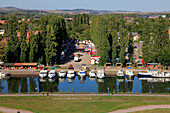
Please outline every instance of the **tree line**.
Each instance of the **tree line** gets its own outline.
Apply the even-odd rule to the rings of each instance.
[[[117,18],[111,15],[104,15],[100,16],[93,16],[91,20],[92,20],[90,31],[92,40],[96,46],[98,53],[101,57],[100,59],[100,63],[103,64],[107,63],[108,61],[114,64],[116,63],[116,58],[119,58],[119,62],[124,63],[125,63],[125,53],[128,52],[130,60],[133,59],[133,38],[130,30],[128,30],[126,24],[126,20]],[[128,51],[125,50],[128,49]]]
[[[48,64],[60,61],[58,60],[62,49],[61,48],[65,41],[67,37],[80,39],[78,40],[91,39],[94,43],[98,51],[98,55],[101,56],[100,61],[101,64],[105,64],[107,62],[111,62],[113,65],[117,62],[124,64],[127,62],[133,63],[134,49],[134,44],[133,37],[132,33],[138,33],[140,36],[140,41],[143,41],[142,46],[142,58],[144,59],[145,63],[152,62],[160,63],[164,65],[170,65],[170,46],[170,42],[168,34],[168,29],[170,25],[170,21],[166,18],[148,19],[141,18],[139,17],[135,19],[130,21],[116,15],[94,15],[90,18],[88,14],[78,14],[73,16],[73,21],[66,23],[63,17],[54,15],[44,16],[41,17],[39,23],[39,33],[35,35],[34,30],[35,26],[34,23],[26,23],[25,21],[20,24],[19,25],[16,16],[11,15],[8,20],[7,31],[7,38],[8,36],[7,46],[5,52],[5,62],[39,62],[44,64]],[[29,41],[26,37],[28,29],[30,32]],[[20,32],[20,38],[17,37],[17,31]],[[128,61],[125,56],[128,56]],[[91,19],[91,25],[89,22]],[[117,57],[119,60],[117,61]]]
[[[138,18],[132,21],[131,22],[124,19],[119,18],[113,15],[99,15],[97,16],[92,16],[91,20],[92,22],[90,26],[90,31],[91,39],[94,43],[95,44],[98,51],[99,56],[101,56],[100,61],[101,64],[106,64],[109,59],[111,63],[114,64],[116,63],[116,58],[120,58],[118,62],[125,64],[126,62],[130,62],[133,63],[134,49],[133,41],[133,37],[132,33],[138,33],[140,36],[140,41],[143,41],[142,46],[142,57],[144,60],[146,64],[150,62],[155,63],[160,63],[164,65],[170,65],[170,51],[168,51],[170,48],[170,41],[168,33],[168,29],[170,25],[170,21],[166,18],[150,19]],[[128,55],[128,60],[124,57]]]
[[[20,26],[19,27],[17,19],[15,16],[11,15],[8,20],[7,29],[7,37],[8,37],[6,50],[5,57],[5,61],[8,62],[37,62],[45,64],[53,64],[58,62],[61,52],[62,45],[64,44],[67,38],[66,25],[64,18],[60,16],[54,15],[53,17],[52,15],[46,16],[41,17],[40,22],[40,31],[38,34],[34,34],[35,31],[33,29],[34,27],[32,23],[26,23],[24,20]],[[29,39],[27,37],[27,30],[30,30]],[[20,36],[18,39],[17,35],[17,32],[20,32]]]

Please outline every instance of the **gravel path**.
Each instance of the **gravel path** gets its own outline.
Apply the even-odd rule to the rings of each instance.
[[[19,111],[21,113],[34,113],[29,111],[24,110],[14,109],[12,108],[0,107],[0,111],[4,113],[17,113]]]
[[[145,106],[141,106],[129,108],[121,110],[114,111],[112,112],[108,112],[111,113],[123,113],[132,112],[141,111],[154,109],[159,108],[170,108],[170,105],[147,105]]]

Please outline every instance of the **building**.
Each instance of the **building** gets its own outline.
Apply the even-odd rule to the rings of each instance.
[[[0,20],[0,23],[3,24],[7,24],[7,20]]]
[[[0,35],[2,35],[3,36],[5,32],[5,30],[0,30]]]
[[[31,31],[27,30],[27,37],[26,37],[29,42],[29,40],[30,36],[29,38],[30,34],[30,32]],[[32,31],[33,34],[36,35],[40,32],[36,30],[37,31]],[[20,32],[17,32],[17,37],[19,38],[21,34]]]
[[[140,35],[137,33],[132,33],[133,37],[133,41],[139,41]]]
[[[37,69],[37,63],[5,63],[4,65],[4,69],[9,69],[13,70],[22,69]]]
[[[91,56],[90,64],[99,64],[99,62],[100,56]]]
[[[134,42],[134,54],[133,59],[134,57],[135,62],[141,62],[142,52],[142,42],[137,43],[139,42]]]

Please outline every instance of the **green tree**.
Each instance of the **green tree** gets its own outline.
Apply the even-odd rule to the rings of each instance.
[[[7,25],[8,26],[7,33],[8,33],[7,35],[8,39],[7,41],[6,56],[5,54],[6,58],[6,62],[15,62],[19,61],[20,49],[20,43],[18,38],[17,35],[18,21],[16,17],[12,15],[11,15],[8,20]]]
[[[20,48],[21,48],[20,59],[21,62],[26,62],[26,59],[27,55],[26,57],[27,53],[27,47],[28,49],[27,42],[28,42],[26,36],[27,38],[27,26],[25,21],[23,21],[20,28],[20,34],[21,32],[20,39],[20,43],[21,41]]]
[[[118,42],[118,38],[117,31],[115,29],[112,34],[112,63],[115,64],[116,63],[117,53]]]
[[[129,38],[128,51],[128,56],[131,63],[133,63],[133,54],[134,50],[133,43],[133,37],[132,33],[130,33]]]

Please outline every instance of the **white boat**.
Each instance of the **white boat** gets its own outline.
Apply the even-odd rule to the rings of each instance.
[[[83,77],[87,76],[86,75],[86,72],[81,70],[81,71],[78,72],[78,76]]]
[[[74,78],[75,76],[74,70],[69,70],[67,74],[67,78]]]
[[[124,74],[123,70],[118,70],[116,76],[118,78],[124,78]]]
[[[0,73],[0,78],[5,78],[7,75],[7,73],[1,72]]]
[[[131,79],[129,80],[134,79],[134,74],[131,67],[127,67],[127,70],[125,72],[125,77],[128,79],[126,80]]]
[[[65,77],[66,75],[66,71],[64,70],[60,70],[59,73],[59,75],[57,76],[61,77]]]
[[[145,72],[139,72],[138,75],[140,77],[151,77],[152,75],[152,73],[147,73],[149,72],[143,73]]]
[[[102,70],[98,70],[97,73],[97,78],[101,78],[99,79],[105,78],[105,75],[103,70],[101,71]]]
[[[56,74],[55,70],[50,70],[48,74],[49,79],[50,78],[54,78],[56,75]]]
[[[153,75],[158,73],[158,70],[147,70],[147,72],[139,72],[138,75],[140,77],[151,77]]]
[[[147,70],[147,73],[151,74],[149,75],[153,77],[157,77],[160,78],[158,77],[163,78],[169,78],[170,76],[170,72],[159,72],[159,70]]]
[[[47,77],[47,70],[40,70],[39,77],[42,78]]]
[[[170,76],[170,72],[159,72],[152,74],[152,77],[156,77],[165,78],[169,78]]]
[[[96,75],[94,71],[90,71],[89,73],[89,77],[94,78],[92,77],[96,77]]]

